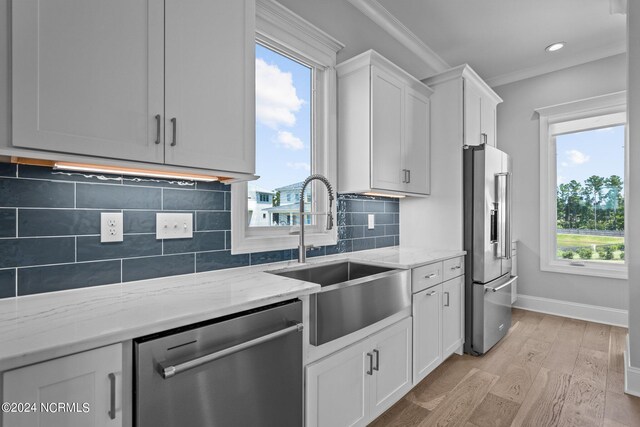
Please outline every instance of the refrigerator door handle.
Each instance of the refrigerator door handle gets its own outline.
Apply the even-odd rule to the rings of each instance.
[[[511,227],[510,220],[511,213],[510,204],[510,192],[508,188],[510,184],[509,173],[499,173],[495,175],[496,183],[496,193],[498,217],[498,232],[496,253],[496,257],[504,259],[511,259],[510,228]]]
[[[513,284],[518,278],[518,276],[511,276],[509,280],[506,282],[494,288],[488,286],[484,286],[485,292],[497,292],[508,286]]]

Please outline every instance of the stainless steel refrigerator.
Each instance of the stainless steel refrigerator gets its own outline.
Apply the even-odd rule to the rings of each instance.
[[[485,354],[507,333],[511,325],[511,287],[516,278],[511,276],[511,206],[512,184],[511,159],[507,154],[491,146],[485,144],[478,146],[469,146],[464,148],[464,245],[467,252],[466,260],[465,293],[465,352],[475,355]]]

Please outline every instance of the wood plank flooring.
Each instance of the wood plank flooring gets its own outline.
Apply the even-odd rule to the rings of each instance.
[[[407,427],[416,426],[505,427],[512,426],[543,427],[551,426],[568,427],[640,427],[640,398],[624,394],[624,364],[623,357],[626,329],[555,316],[513,309],[513,324],[507,336],[493,349],[482,357],[453,355],[398,402],[370,425],[376,427],[396,426]]]

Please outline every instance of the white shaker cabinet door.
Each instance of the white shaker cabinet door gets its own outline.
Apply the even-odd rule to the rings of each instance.
[[[371,186],[375,189],[398,191],[404,191],[404,176],[402,164],[402,148],[404,131],[403,124],[403,101],[404,83],[396,79],[391,75],[372,65],[371,70],[371,89],[372,93],[371,100]],[[361,161],[368,161],[364,157]]]
[[[369,369],[369,357],[364,350],[363,343],[359,343],[336,353],[306,368],[306,427],[353,427],[366,425],[369,418],[369,382],[366,377],[374,374]]]
[[[371,347],[370,351],[373,355],[373,374],[371,378],[371,410],[370,419],[376,418],[401,398],[412,386],[412,368],[411,364],[412,332],[411,318],[407,318],[376,335],[373,342],[367,348]]]
[[[255,107],[254,85],[255,65],[255,2],[251,0],[166,0],[166,98],[165,143],[167,164],[249,173],[254,173]]]
[[[405,107],[404,122],[405,136],[403,148],[403,160],[404,167],[407,171],[406,186],[406,191],[419,194],[430,194],[430,103],[429,98],[423,95],[407,86],[405,89]]]
[[[122,412],[122,344],[117,344],[56,359],[5,372],[3,376],[3,402],[32,403],[37,404],[37,411],[29,413],[7,412],[2,413],[2,426],[18,427],[118,427],[123,425]],[[55,408],[58,403],[73,405],[62,411]],[[45,410],[40,404],[44,404],[50,410]]]
[[[157,0],[21,0],[12,2],[12,142],[14,146],[69,153],[163,163],[162,129],[164,69],[164,4]]]
[[[437,285],[420,292],[413,295],[413,342],[414,384],[416,384],[425,377],[439,365],[442,361],[441,341],[442,323],[442,312],[441,308],[442,300],[442,285]]]
[[[442,324],[443,329],[442,338],[443,360],[447,359],[453,353],[463,344],[463,318],[464,296],[464,276],[461,276],[447,281],[442,284],[443,293],[442,298]]]

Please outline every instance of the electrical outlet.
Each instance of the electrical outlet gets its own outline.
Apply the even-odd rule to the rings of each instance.
[[[156,239],[168,239],[193,238],[193,213],[156,213]]]
[[[101,243],[110,242],[123,242],[123,216],[122,212],[101,212]]]
[[[368,229],[370,229],[370,230],[375,228],[375,215],[373,214],[368,214]]]

